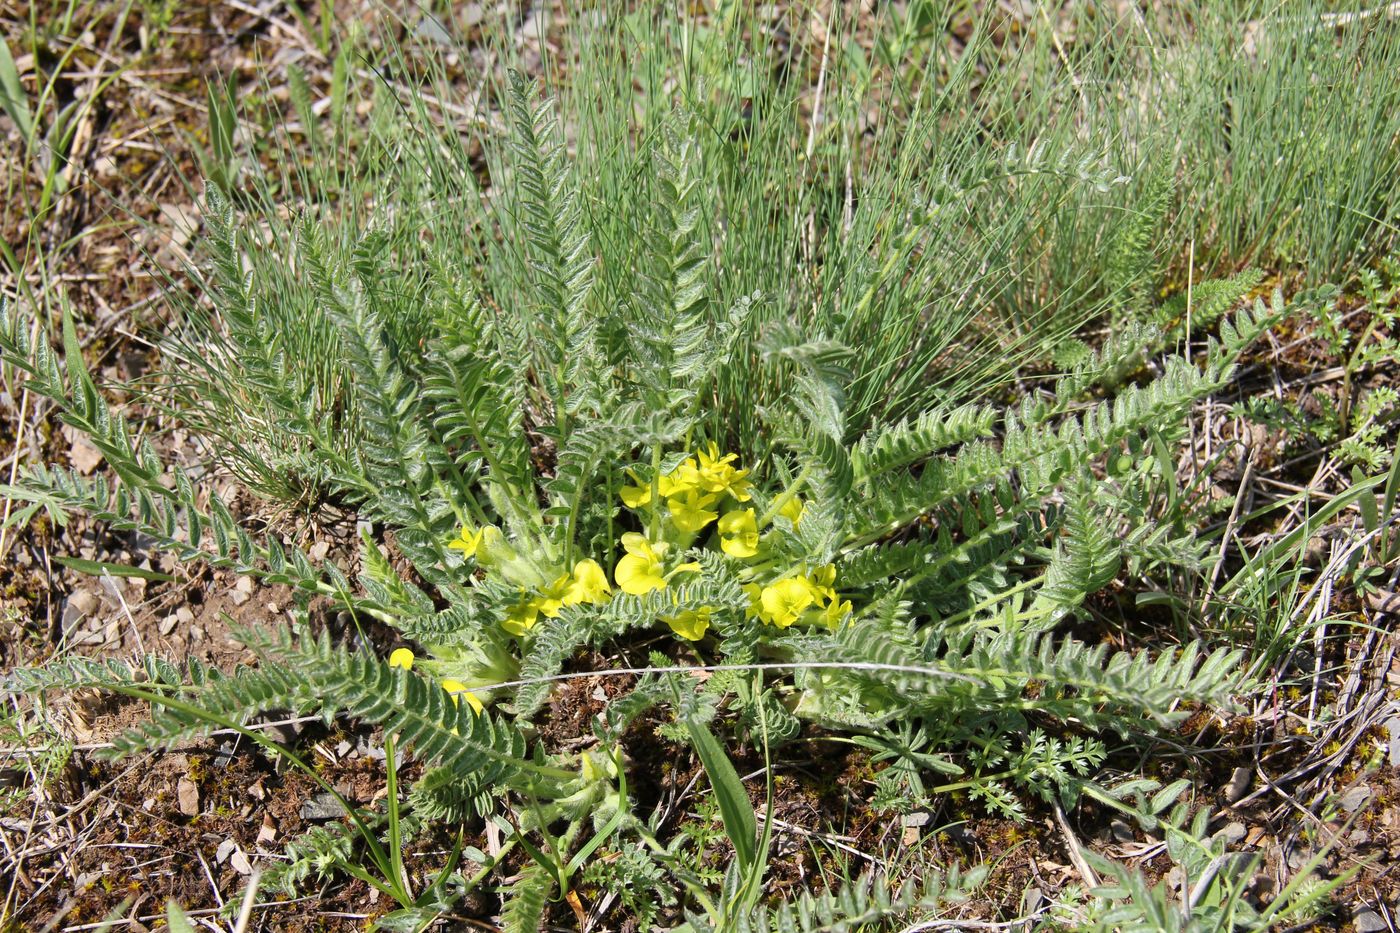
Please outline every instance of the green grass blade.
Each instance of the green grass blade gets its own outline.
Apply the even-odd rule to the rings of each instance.
[[[717,799],[726,832],[733,845],[742,870],[747,874],[757,859],[758,834],[756,817],[738,774],[724,749],[705,725],[693,719],[687,719],[685,724]]]
[[[17,66],[6,41],[0,37],[0,105],[12,118],[20,130],[26,142],[30,141],[33,126],[33,122],[27,98],[20,82]]]

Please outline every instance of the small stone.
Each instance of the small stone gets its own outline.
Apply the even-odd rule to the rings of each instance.
[[[257,838],[257,844],[264,845],[273,842],[277,836],[277,828],[269,813],[264,813],[261,826]]]
[[[234,606],[241,606],[247,603],[252,598],[249,594],[236,589],[229,592],[229,597]]]
[[[926,811],[917,811],[902,816],[902,824],[907,827],[922,827],[928,825],[931,819],[931,814]]]
[[[329,541],[322,540],[317,542],[309,548],[308,555],[313,561],[320,562],[324,561],[328,555],[330,547]]]
[[[1213,838],[1223,840],[1227,846],[1232,846],[1244,839],[1248,832],[1248,829],[1244,823],[1236,821],[1230,823],[1214,834]]]
[[[193,622],[195,618],[193,611],[185,606],[181,606],[175,613],[177,620],[182,624],[187,625]]]
[[[266,610],[269,614],[274,616],[280,614],[280,606],[274,602],[270,602],[266,604]]]
[[[254,582],[251,576],[244,575],[237,578],[234,588],[235,591],[251,595],[254,589]]]
[[[1389,736],[1388,745],[1388,755],[1390,767],[1400,767],[1400,717],[1392,717],[1384,724]]]
[[[184,815],[192,817],[199,815],[199,789],[195,783],[185,778],[181,778],[177,784],[177,797],[179,811]]]
[[[246,854],[240,849],[234,852],[230,859],[230,864],[233,869],[241,875],[250,875],[252,871],[252,866]]]
[[[343,758],[354,748],[351,742],[347,740],[341,740],[337,745],[335,752],[337,758]]]
[[[163,637],[170,636],[180,621],[176,615],[172,614],[165,617],[159,624],[158,628],[159,634]]]
[[[92,615],[97,609],[99,605],[99,599],[94,593],[85,589],[78,589],[68,597],[67,603],[83,616]]]
[[[1233,771],[1230,779],[1225,788],[1225,798],[1228,803],[1236,803],[1247,795],[1252,784],[1253,770],[1247,767],[1237,767]]]
[[[261,801],[265,800],[266,796],[265,789],[261,780],[260,780],[249,786],[247,792],[249,796],[256,800]]]
[[[1348,836],[1348,842],[1354,846],[1363,846],[1367,844],[1371,841],[1370,833],[1364,829],[1356,829]]]
[[[70,441],[70,448],[68,452],[69,460],[82,475],[91,475],[103,461],[103,455],[100,450],[89,441],[83,435],[75,433]]]
[[[308,822],[323,822],[338,819],[343,815],[345,811],[339,800],[333,795],[326,792],[322,792],[315,795],[303,803],[300,812],[301,818]]]
[[[1353,923],[1357,933],[1379,933],[1390,929],[1389,923],[1376,911],[1368,907],[1353,913]]]
[[[191,626],[189,633],[190,639],[193,642],[200,642],[204,640],[206,636],[204,629],[200,626]]]
[[[227,838],[220,843],[216,850],[215,857],[217,864],[224,864],[229,858],[238,848],[237,844],[232,838]]]
[[[151,812],[154,808],[156,802],[154,798],[146,798],[142,804],[142,809],[147,812]]]
[[[1110,830],[1115,840],[1120,843],[1129,843],[1134,841],[1136,837],[1132,827],[1124,821],[1120,819],[1113,819],[1110,824]]]
[[[1353,813],[1362,807],[1371,797],[1371,788],[1366,785],[1358,785],[1348,789],[1341,797],[1338,804],[1348,813]]]

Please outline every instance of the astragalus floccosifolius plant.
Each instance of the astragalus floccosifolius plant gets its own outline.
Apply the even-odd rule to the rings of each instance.
[[[10,491],[56,517],[78,509],[155,539],[182,558],[259,576],[393,626],[399,644],[344,646],[309,632],[246,633],[260,666],[224,675],[196,667],[192,694],[172,667],[151,662],[149,684],[124,668],[76,661],[11,677],[21,689],[109,684],[156,702],[155,719],[116,744],[122,754],[279,709],[379,723],[427,766],[408,798],[419,820],[525,813],[513,826],[539,866],[521,903],[569,880],[570,856],[618,833],[679,872],[625,796],[627,766],[613,751],[629,720],[659,703],[700,721],[731,710],[757,739],[774,746],[809,723],[855,735],[897,764],[881,774],[890,805],[959,787],[1001,813],[1020,814],[1022,792],[1073,800],[1104,758],[1103,730],[1127,734],[1173,722],[1186,704],[1220,702],[1236,684],[1236,652],[1112,653],[1066,636],[1061,623],[1113,579],[1191,565],[1200,554],[1189,527],[1154,520],[1189,405],[1228,381],[1237,354],[1284,309],[1242,309],[1195,358],[1150,359],[1165,335],[1155,324],[1132,325],[1037,396],[1009,408],[966,397],[890,422],[848,422],[850,389],[879,378],[881,363],[855,353],[761,292],[724,307],[709,298],[720,226],[706,222],[708,169],[698,158],[693,120],[679,112],[654,129],[646,171],[658,199],[637,244],[594,239],[549,101],[519,78],[509,92],[510,146],[498,167],[501,229],[482,234],[513,240],[519,261],[509,282],[483,282],[469,260],[405,238],[394,217],[349,234],[308,212],[293,244],[266,243],[228,195],[210,186],[205,207],[212,311],[170,349],[188,384],[220,385],[225,408],[222,455],[240,475],[259,476],[256,459],[356,512],[363,526],[356,581],[272,534],[248,532],[217,497],[205,498],[102,402],[68,324],[63,361],[13,315],[0,316],[2,354],[104,452],[115,480],[38,466]],[[697,696],[681,697],[670,674],[648,676],[598,724],[598,750],[566,753],[532,743],[530,727],[562,669],[579,655],[660,636],[668,666],[719,668]],[[757,413],[764,429],[739,450],[712,406],[739,370],[781,385]],[[615,260],[636,264],[635,295],[625,303],[598,292],[596,270]],[[305,326],[291,335],[268,312],[273,302],[293,303]],[[439,909],[451,886],[435,886],[426,905],[395,889],[406,911]],[[1151,361],[1153,377],[1137,385],[1122,379]]]

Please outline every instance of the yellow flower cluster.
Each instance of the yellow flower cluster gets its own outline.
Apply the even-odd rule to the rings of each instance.
[[[822,624],[835,630],[852,610],[851,600],[842,600],[835,589],[835,566],[828,564],[804,575],[783,578],[766,585],[750,584],[744,588],[750,599],[749,617],[756,617],[766,624],[785,629],[801,619]]]
[[[585,603],[599,604],[607,601],[612,591],[603,568],[593,559],[584,559],[575,564],[572,572],[561,575],[548,585],[533,594],[522,587],[519,600],[509,608],[502,625],[511,635],[521,636],[532,628],[541,616],[552,618],[557,616],[563,607]]]
[[[448,693],[454,704],[459,703],[459,697],[464,697],[472,709],[478,714],[484,711],[484,707],[480,699],[458,680],[448,678],[440,681],[442,689]],[[407,648],[397,648],[390,654],[389,663],[390,667],[400,668],[406,671],[412,670],[415,659],[413,652]]]
[[[687,459],[672,471],[657,479],[656,491],[659,498],[664,499],[672,524],[683,534],[694,535],[718,520],[721,534],[721,546],[726,553],[736,557],[750,557],[757,553],[757,522],[752,509],[734,508],[722,514],[717,509],[728,500],[743,504],[751,499],[749,471],[733,467],[738,455],[732,453],[720,455],[717,445],[710,443],[706,449]],[[634,510],[652,505],[652,485],[640,484],[621,488],[621,497],[624,504]]]
[[[613,581],[622,592],[636,596],[666,588],[675,576],[702,572],[699,562],[676,562],[667,558],[714,522],[720,549],[730,557],[747,560],[761,554],[761,527],[774,512],[759,520],[753,508],[742,505],[752,500],[749,470],[736,468],[737,454],[721,454],[713,442],[652,483],[640,483],[621,488],[621,499],[629,509],[650,511],[655,535],[662,505],[669,523],[659,540],[632,531],[621,536],[622,555],[613,568]],[[542,585],[558,568],[541,568],[534,557],[517,552],[494,525],[476,529],[464,527],[448,546],[520,588],[518,598],[507,608],[501,626],[516,637],[524,636],[543,618],[555,618],[565,606],[605,603],[613,591],[604,568],[591,558],[578,561],[571,570]],[[746,587],[751,601],[748,616],[783,629],[801,620],[837,627],[851,610],[850,600],[842,601],[834,588],[835,568],[829,565],[801,576],[788,576],[765,585],[754,583]],[[711,626],[712,607],[660,616],[679,638],[700,640]],[[778,499],[776,513],[796,527],[803,517],[804,503],[791,491]]]

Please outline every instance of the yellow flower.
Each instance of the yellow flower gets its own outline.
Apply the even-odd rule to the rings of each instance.
[[[795,529],[801,520],[805,511],[805,505],[800,498],[794,496],[782,505],[778,513],[788,519],[792,524]]]
[[[388,662],[390,667],[399,668],[408,671],[412,669],[414,660],[414,654],[409,648],[398,648],[393,651],[390,656]]]
[[[522,636],[536,624],[540,610],[540,603],[537,597],[529,596],[522,588],[520,599],[507,610],[506,618],[502,620],[502,627],[511,634],[517,636]]]
[[[463,552],[463,556],[468,558],[475,556],[480,545],[486,528],[473,531],[468,526],[462,526],[456,539],[449,542],[448,547]]]
[[[698,641],[703,637],[709,626],[712,609],[708,606],[698,610],[686,610],[672,616],[663,616],[662,621],[669,625],[675,634],[684,639],[692,641]]]
[[[566,602],[571,582],[571,577],[568,573],[558,577],[535,598],[534,602],[539,613],[549,618],[557,617],[561,607],[570,603]]]
[[[747,478],[749,471],[736,469],[730,464],[737,459],[737,454],[730,453],[720,457],[717,445],[709,443],[707,449],[698,452],[697,482],[700,487],[710,493],[727,493],[740,502],[747,501],[751,498],[749,490],[751,484]]]
[[[575,564],[569,586],[563,600],[563,605],[573,605],[581,603],[597,604],[605,601],[612,591],[603,568],[593,559],[584,559]]]
[[[757,552],[759,538],[754,509],[732,510],[719,519],[718,528],[721,538],[721,549],[728,555],[739,558],[753,557]]]
[[[620,492],[622,501],[627,507],[635,510],[650,503],[652,489],[650,483],[642,483],[633,472],[628,471],[628,476],[637,481],[638,485],[621,487]],[[657,487],[659,496],[663,498],[683,490],[674,479],[676,473],[669,475],[664,475],[658,478]]]
[[[749,599],[749,605],[745,613],[746,620],[762,616],[762,605],[761,601],[762,591],[762,587],[756,583],[749,583],[742,586],[743,590]]]
[[[627,474],[638,484],[620,487],[620,496],[625,506],[632,509],[636,509],[648,504],[651,500],[651,483],[642,483],[632,471],[628,470]]]
[[[678,530],[687,534],[695,534],[719,517],[717,512],[710,509],[717,499],[717,495],[706,495],[693,488],[682,495],[669,497],[667,502],[671,515],[671,520]]]
[[[822,618],[827,627],[834,631],[839,628],[842,622],[852,611],[852,603],[849,599],[843,601],[838,598],[832,598],[822,612]]]
[[[808,577],[813,589],[815,598],[823,600],[835,600],[837,596],[834,586],[836,571],[833,564],[827,564],[811,572]]]
[[[763,588],[760,597],[760,617],[768,623],[783,629],[791,626],[814,601],[815,597],[811,583],[807,579],[798,577],[780,580]]]
[[[617,563],[614,573],[618,586],[626,593],[640,595],[666,586],[666,580],[663,574],[660,553],[646,537],[637,533],[627,533],[622,536],[621,542],[626,553]]]
[[[455,705],[459,702],[459,697],[464,697],[475,712],[479,714],[484,711],[484,707],[479,698],[462,683],[454,679],[446,679],[441,682],[442,687],[451,697]]]

